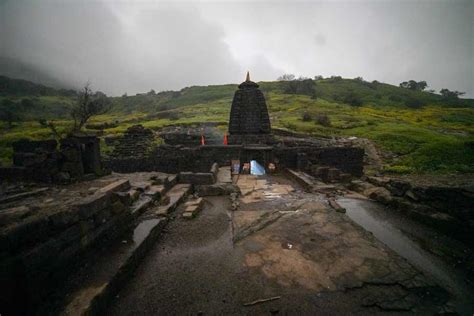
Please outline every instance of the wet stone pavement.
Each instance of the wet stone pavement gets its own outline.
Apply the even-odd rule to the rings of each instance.
[[[345,215],[337,212],[329,207],[323,195],[309,194],[287,179],[279,176],[259,176],[241,175],[237,181],[241,190],[240,207],[232,212],[229,197],[206,197],[203,211],[192,221],[181,218],[182,208],[175,211],[176,218],[170,222],[160,240],[140,265],[134,276],[113,301],[108,312],[115,315],[171,314],[175,315],[272,314],[290,315],[395,314],[442,314],[450,311],[449,294]]]

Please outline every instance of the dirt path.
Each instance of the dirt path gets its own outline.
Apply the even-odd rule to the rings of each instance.
[[[241,176],[238,183],[243,192],[238,211],[231,212],[228,197],[207,197],[205,207],[198,217],[189,221],[182,219],[177,210],[177,218],[170,223],[164,236],[137,270],[136,275],[120,293],[110,310],[113,315],[174,314],[319,314],[416,313],[430,314],[445,311],[448,294],[343,214],[336,212],[328,207],[322,196],[305,193],[294,184],[281,177],[268,177]],[[267,298],[275,299],[248,306],[244,304]]]

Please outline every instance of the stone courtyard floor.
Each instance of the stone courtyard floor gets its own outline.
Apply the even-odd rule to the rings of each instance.
[[[182,219],[180,207],[175,214],[176,218],[169,223],[161,238],[137,269],[134,276],[111,303],[108,314],[119,315],[155,314],[164,315],[284,314],[325,315],[356,314],[435,314],[449,311],[449,294],[345,215],[329,207],[324,195],[306,193],[296,184],[281,176],[263,176],[239,175],[237,183],[242,192],[239,209],[232,211],[229,196],[206,197],[203,211],[193,220]]]

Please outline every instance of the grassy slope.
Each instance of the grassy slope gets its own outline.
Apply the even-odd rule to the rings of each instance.
[[[346,79],[336,80],[326,79],[317,82],[317,91],[319,98],[315,100],[305,95],[290,95],[282,93],[281,82],[262,82],[260,85],[266,96],[273,126],[310,134],[316,136],[357,136],[370,138],[383,149],[395,153],[394,157],[387,162],[387,170],[397,172],[474,172],[474,110],[471,100],[464,100],[454,107],[444,103],[440,96],[423,92],[412,91],[381,83],[373,84]],[[196,87],[185,88],[179,92],[165,92],[153,95],[143,95],[113,98],[114,109],[112,113],[94,118],[94,123],[117,121],[119,126],[105,130],[105,134],[114,134],[121,133],[129,126],[140,123],[147,127],[156,128],[166,125],[209,121],[227,123],[232,97],[237,85],[222,85],[220,86]],[[12,153],[8,146],[13,141],[22,137],[36,139],[50,137],[49,131],[34,121],[20,123],[11,130],[3,130],[0,142],[0,157],[4,162],[10,159]],[[28,114],[30,118],[37,117],[38,113],[46,113],[50,118],[52,113],[66,113],[71,100],[65,97],[44,97],[39,97],[43,111],[37,109]],[[313,115],[324,113],[330,117],[331,127],[322,126],[313,121],[303,122],[300,118],[305,111]],[[353,91],[363,102],[364,106],[354,107],[346,104],[338,103],[338,95]],[[408,109],[403,102],[408,98],[420,99],[426,105],[420,109]],[[170,120],[170,113],[174,113],[180,119]],[[65,126],[69,122],[57,121],[59,126]]]

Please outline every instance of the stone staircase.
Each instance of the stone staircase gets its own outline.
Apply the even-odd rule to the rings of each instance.
[[[138,265],[151,247],[157,240],[168,221],[168,217],[186,197],[192,190],[192,184],[178,184],[174,175],[165,178],[135,183],[131,180],[131,189],[120,193],[124,199],[129,198],[133,201],[130,207],[134,220],[134,227],[126,234],[104,248],[99,249],[85,261],[89,263],[83,266],[69,277],[64,289],[60,290],[67,295],[54,303],[56,313],[62,315],[81,315],[102,314],[111,300],[130,277]],[[44,307],[50,312],[51,305]]]

